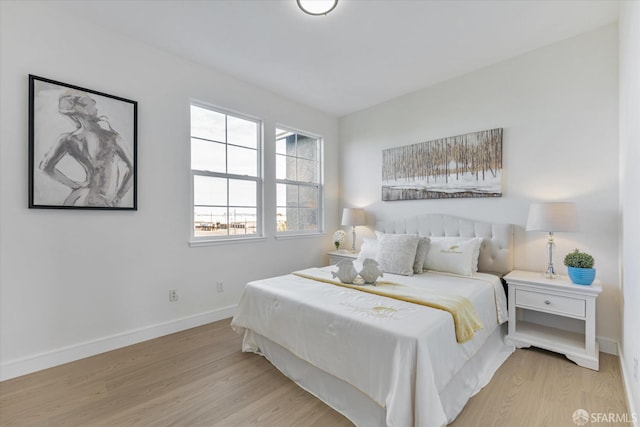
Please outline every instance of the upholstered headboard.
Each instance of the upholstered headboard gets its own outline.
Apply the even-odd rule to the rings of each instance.
[[[483,238],[478,263],[478,271],[488,273],[503,275],[513,270],[513,225],[481,222],[455,216],[440,214],[422,214],[413,217],[397,220],[377,221],[376,230],[391,234],[417,234],[421,236],[444,236],[479,237]]]

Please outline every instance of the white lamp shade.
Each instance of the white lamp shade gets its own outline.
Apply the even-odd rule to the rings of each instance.
[[[344,208],[343,211],[341,225],[354,226],[361,225],[365,225],[365,214],[364,209],[360,208]]]
[[[562,232],[569,231],[577,231],[575,203],[569,202],[546,202],[544,203],[534,203],[530,205],[526,229],[528,231]]]

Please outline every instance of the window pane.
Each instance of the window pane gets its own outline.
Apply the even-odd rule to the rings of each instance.
[[[287,159],[285,156],[281,155],[276,155],[276,179],[286,179],[286,169],[287,171],[286,165]]]
[[[297,207],[298,205],[298,186],[296,185],[286,185],[286,205],[284,206],[293,207]]]
[[[317,171],[317,162],[310,160],[298,159],[297,164],[297,181],[306,182],[311,182],[315,183],[319,181]]]
[[[298,224],[299,230],[318,230],[317,217],[317,213],[318,213],[317,209],[310,209],[302,208],[298,210]]]
[[[225,158],[225,145],[221,143],[211,142],[210,141],[193,138],[191,140],[191,168],[195,170],[226,173]]]
[[[285,208],[278,208],[277,211],[276,215],[277,225],[277,231],[280,232],[287,231],[287,214],[286,216],[287,209]]]
[[[318,207],[318,190],[316,187],[300,186],[299,189],[299,206],[309,208],[315,208],[314,209]]]
[[[230,179],[229,182],[229,206],[246,206],[253,207],[257,206],[257,201],[256,188],[257,184],[255,181],[237,180]]]
[[[258,135],[257,130],[257,123],[252,121],[247,120],[231,116],[228,116],[227,121],[228,130],[227,131],[227,143],[231,144],[240,145],[255,149],[257,148],[257,139]]]
[[[297,207],[298,205],[298,185],[282,184],[277,184],[277,206],[280,207],[292,206]]]
[[[257,176],[257,151],[253,149],[243,148],[241,147],[227,146],[228,159],[227,160],[228,173],[230,174],[254,176]]]
[[[287,145],[286,144],[286,138],[281,138],[276,140],[276,153],[278,154],[282,154],[282,155],[286,154],[287,150],[286,149]]]
[[[191,108],[191,136],[222,142],[226,142],[225,133],[226,128],[225,123],[225,115],[220,113],[192,105]]]
[[[297,231],[299,230],[298,225],[298,209],[296,208],[287,208],[286,211],[286,231]]]
[[[318,145],[317,143],[317,139],[301,135],[298,135],[297,142],[297,157],[313,160],[317,160],[317,149]]]
[[[276,153],[280,154],[284,154],[292,156],[296,156],[296,134],[289,132],[281,130],[277,130],[276,137]]]
[[[208,236],[227,235],[227,220],[226,207],[194,207],[194,236]]]
[[[289,180],[294,180],[292,181],[300,180],[298,176],[296,174],[296,160],[298,160],[294,157],[286,157],[286,179]]]
[[[245,208],[230,208],[229,215],[229,235],[237,235],[256,234],[256,214],[257,210],[255,208],[251,209]]]
[[[276,155],[276,179],[296,180],[296,158],[282,155]]]
[[[277,184],[277,207],[284,207],[287,205],[286,200],[287,202],[286,195],[287,185],[285,184]]]
[[[194,205],[208,205],[227,206],[227,180],[223,178],[208,177],[196,175],[194,178]]]

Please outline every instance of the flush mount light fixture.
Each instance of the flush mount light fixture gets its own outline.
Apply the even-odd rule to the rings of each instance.
[[[337,6],[338,0],[296,0],[299,7],[302,11],[310,15],[316,16],[328,14],[330,12]]]

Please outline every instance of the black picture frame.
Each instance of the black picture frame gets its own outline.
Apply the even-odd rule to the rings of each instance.
[[[120,210],[137,210],[137,102],[132,100],[29,74],[29,208],[54,209]]]

